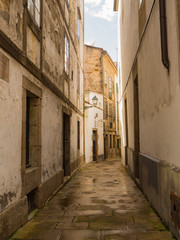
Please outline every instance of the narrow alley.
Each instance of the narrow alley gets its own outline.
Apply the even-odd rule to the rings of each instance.
[[[30,239],[33,240],[80,240],[113,240],[117,239],[121,240],[140,240],[144,239],[155,240],[168,240],[173,239],[170,232],[164,227],[159,218],[151,208],[143,195],[128,175],[122,166],[120,160],[114,159],[98,162],[94,162],[86,165],[68,182],[66,186],[55,195],[35,217],[31,220],[22,228],[18,230],[10,240]]]

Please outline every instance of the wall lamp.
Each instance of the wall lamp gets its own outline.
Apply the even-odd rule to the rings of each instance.
[[[92,99],[93,105],[88,106],[84,106],[84,110],[85,109],[91,108],[97,106],[98,102],[98,99],[95,95]]]
[[[97,106],[98,100],[98,99],[95,95],[92,99],[94,107],[95,106]]]

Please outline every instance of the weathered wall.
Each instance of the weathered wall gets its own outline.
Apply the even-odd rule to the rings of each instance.
[[[23,2],[22,0],[18,1],[2,0],[0,2],[0,13],[1,25],[1,29],[13,42],[15,44],[21,49],[22,49],[23,37]]]
[[[84,54],[85,58],[84,65],[84,81],[85,91],[93,91],[99,93],[103,93],[103,89],[102,66],[102,53],[103,49],[85,45],[84,48]]]
[[[20,198],[21,194],[21,123],[22,115],[21,104],[22,98],[21,87],[21,81],[22,77],[21,72],[21,66],[12,59],[1,49],[0,50],[1,53],[8,58],[9,64],[8,70],[9,74],[9,83],[0,78],[0,109],[1,113],[0,124],[0,141],[1,145],[0,150],[0,157],[1,161],[0,166],[0,213],[11,204],[15,202]],[[0,72],[4,70],[0,68]]]
[[[9,1],[0,0],[0,17],[1,21],[0,32],[0,109],[1,113],[0,124],[0,169],[0,219],[2,220],[0,226],[0,239],[5,239],[10,235],[19,227],[27,221],[28,211],[28,202],[29,194],[33,189],[34,193],[33,200],[37,207],[42,207],[51,194],[64,182],[63,156],[63,111],[70,116],[70,176],[84,162],[83,123],[83,76],[84,4],[82,0],[75,1],[71,1],[68,7],[66,1],[61,2],[46,0],[42,2],[42,23],[40,28],[35,24],[28,13],[27,5],[23,6],[24,1]],[[30,132],[36,141],[29,147],[36,156],[33,164],[26,168],[26,107],[27,95],[31,98],[37,98],[38,102],[34,99],[32,115],[30,117],[35,123]],[[70,54],[70,75],[64,74],[64,37],[65,31],[69,38]],[[77,22],[78,6],[81,13],[80,34],[80,38],[77,37]],[[77,121],[80,121],[80,150],[77,146]],[[79,84],[78,85],[77,63],[79,64],[80,70]],[[71,79],[71,73],[73,70],[73,79]],[[16,210],[19,214],[13,214]],[[34,118],[33,114],[38,115]]]
[[[44,24],[43,33],[43,71],[47,76],[51,78],[54,83],[63,91],[63,84],[64,79],[63,75],[64,65],[64,41],[65,31],[62,17],[59,13],[59,10],[57,6],[57,2],[56,4],[52,1],[46,0],[48,1],[44,1],[44,11],[43,26]],[[48,50],[51,49],[51,51]]]
[[[105,52],[103,55],[103,73],[104,89],[103,87],[104,95],[104,123],[105,125],[104,134],[107,135],[107,139],[105,145],[106,157],[109,158],[114,157],[116,156],[117,138],[116,139],[117,132],[117,128],[116,124],[117,114],[116,110],[117,104],[116,86],[117,69],[115,65],[109,55]],[[108,106],[108,117],[106,118],[105,106],[105,102],[107,102]],[[112,82],[111,85],[111,90],[112,94],[110,97],[110,86],[109,79],[110,77]],[[113,107],[112,110],[112,114],[111,116],[110,109],[110,105],[111,103]],[[110,145],[110,134],[112,138],[112,148]],[[114,147],[113,141],[114,135],[115,137],[115,145]],[[112,122],[112,127],[110,127],[110,122]],[[108,83],[105,83],[105,76],[106,78],[106,82]],[[113,117],[114,114],[114,119]]]
[[[130,73],[131,68],[133,64],[135,54],[138,46],[139,36],[138,31],[139,33],[138,22],[138,17],[139,1],[130,0],[130,1],[123,0],[121,6],[120,20],[121,32],[121,56],[123,60],[121,64],[121,69],[122,85],[122,89],[124,89]],[[128,40],[133,39],[133,42]]]

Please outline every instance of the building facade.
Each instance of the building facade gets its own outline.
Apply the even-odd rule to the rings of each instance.
[[[41,208],[52,193],[57,190],[64,181],[65,177],[70,177],[73,173],[84,161],[83,124],[83,65],[84,19],[84,0],[41,1],[30,0],[8,1],[0,0],[0,18],[1,22],[0,31],[0,110],[1,114],[0,121],[0,223],[0,239],[5,239],[26,222],[31,211],[36,208]]]
[[[116,125],[116,106],[118,97],[118,93],[116,93],[115,89],[117,77],[117,70],[115,65],[109,55],[103,49],[92,46],[85,45],[84,50],[84,57],[85,61],[84,68],[84,79],[85,101],[85,148],[86,162],[89,162],[93,160],[102,160],[108,158],[117,156],[119,152],[117,148],[117,144],[118,140]],[[96,95],[98,102],[96,106],[93,105],[93,100]]]
[[[114,0],[114,10],[119,12],[119,65],[120,91],[120,112],[122,144],[122,161],[131,175],[139,185],[155,209],[177,238],[180,239],[180,217],[179,212],[180,200],[180,163],[179,159],[180,155],[180,137],[179,124],[180,110],[179,106],[180,96],[180,37],[180,2],[176,0],[154,0],[150,1],[144,0]]]

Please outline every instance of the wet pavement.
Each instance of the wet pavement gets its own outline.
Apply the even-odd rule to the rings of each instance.
[[[143,195],[121,165],[119,160],[112,159],[107,161],[89,164],[83,167],[71,181],[48,202],[44,208],[30,221],[22,228],[18,230],[10,240],[18,240],[22,239],[35,240],[168,240],[173,239],[170,232],[167,230],[150,206]]]

